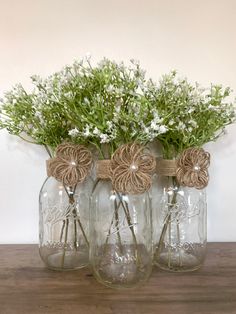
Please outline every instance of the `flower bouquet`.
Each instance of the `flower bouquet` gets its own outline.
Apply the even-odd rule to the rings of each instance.
[[[113,287],[131,287],[146,281],[150,275],[153,261],[162,268],[170,270],[185,271],[198,268],[203,261],[206,242],[206,204],[204,188],[209,182],[208,169],[211,156],[201,148],[207,141],[215,140],[224,132],[225,126],[235,121],[235,109],[232,103],[224,101],[230,95],[230,90],[213,84],[209,90],[204,90],[198,85],[192,85],[185,79],[177,79],[175,71],[164,76],[159,83],[155,83],[150,79],[146,79],[145,72],[137,61],[131,59],[130,66],[105,59],[93,66],[88,56],[44,79],[37,76],[31,77],[34,88],[29,94],[20,84],[13,88],[2,100],[0,112],[0,127],[17,136],[31,143],[42,145],[48,151],[47,172],[48,176],[40,192],[40,255],[49,268],[60,270],[76,269],[85,266],[90,262],[95,277],[105,285]],[[155,158],[149,145],[158,140],[162,145],[162,158]]]

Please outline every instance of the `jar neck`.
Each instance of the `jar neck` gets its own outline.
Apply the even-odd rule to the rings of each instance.
[[[178,151],[177,153],[176,149],[174,145],[163,144],[162,154],[164,159],[173,160],[175,160],[178,156]]]

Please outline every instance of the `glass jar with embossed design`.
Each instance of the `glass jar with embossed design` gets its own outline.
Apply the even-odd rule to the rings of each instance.
[[[151,221],[150,198],[147,192],[140,194],[128,194],[116,192],[113,188],[110,180],[104,180],[100,179],[97,183],[91,198],[90,237],[91,244],[90,247],[90,263],[92,267],[94,275],[99,282],[107,286],[116,288],[129,287],[133,287],[141,284],[149,278],[152,268],[152,238]]]
[[[75,187],[65,186],[52,177],[48,177],[44,183],[40,192],[39,200],[40,210],[39,215],[40,219],[39,228],[39,251],[42,259],[48,268],[55,270],[71,270],[81,268],[88,264],[89,244],[88,232],[89,216],[89,200],[93,186],[93,180],[89,177]]]
[[[155,176],[152,188],[153,225],[154,262],[159,267],[165,270],[180,272],[191,271],[195,270],[201,267],[205,259],[207,238],[207,215],[206,196],[205,189],[197,189],[190,187],[184,187],[179,184],[174,176]]]

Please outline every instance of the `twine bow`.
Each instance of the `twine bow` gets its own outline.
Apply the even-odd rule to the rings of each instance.
[[[139,194],[143,193],[148,190],[151,186],[152,180],[152,175],[154,171],[156,166],[156,162],[154,156],[144,152],[145,147],[140,145],[136,143],[131,143],[129,144],[125,144],[118,148],[112,156],[111,160],[103,160],[98,162],[97,173],[97,177],[104,179],[108,178],[112,180],[113,187],[117,192],[133,194]]]
[[[201,148],[190,148],[185,150],[177,161],[176,178],[179,183],[184,186],[193,187],[197,189],[201,189],[205,188],[208,184],[209,180],[208,168],[210,164],[210,154]]]
[[[48,176],[53,176],[57,180],[68,186],[73,186],[84,181],[84,180],[88,174],[92,164],[92,154],[88,149],[83,146],[69,143],[64,143],[57,146],[55,157],[48,160],[47,163],[47,170]]]

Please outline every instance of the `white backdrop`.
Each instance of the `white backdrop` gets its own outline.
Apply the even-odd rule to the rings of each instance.
[[[140,59],[142,65],[154,79],[174,68],[193,81],[198,81],[205,85],[213,82],[231,86],[236,91],[236,0],[230,0],[121,0],[101,0],[97,1],[81,0],[0,0],[0,96],[15,83],[20,82],[29,88],[29,77],[33,74],[47,75],[88,52],[92,52],[95,62],[104,56],[118,60]],[[38,194],[45,177],[45,159],[47,155],[41,147],[27,144],[1,130],[0,135],[0,243],[36,243],[38,239]],[[211,179],[208,189],[208,237],[210,241],[236,241],[236,207],[235,203],[236,191],[236,145],[235,140],[236,124],[228,129],[228,134],[215,143],[211,143],[206,146],[212,155],[212,162],[210,171]]]

